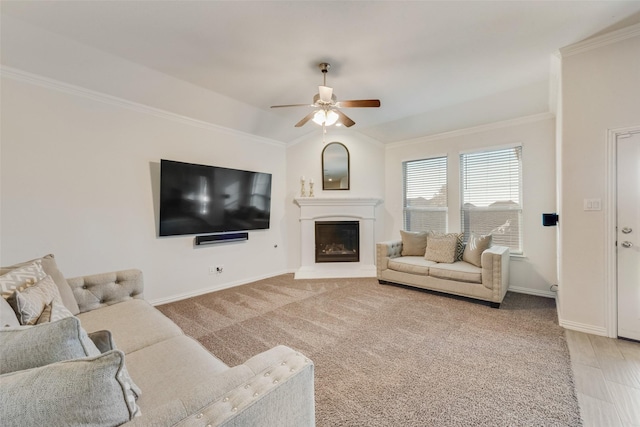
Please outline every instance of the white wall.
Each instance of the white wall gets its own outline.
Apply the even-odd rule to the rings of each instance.
[[[606,204],[601,211],[583,211],[584,198],[598,198],[605,202],[608,197],[615,197],[606,188],[608,168],[607,157],[607,134],[609,130],[640,125],[640,24],[623,31],[632,32],[635,36],[617,41],[601,43],[601,39],[591,41],[591,48],[584,49],[568,48],[562,50],[562,115],[560,148],[561,154],[561,175],[559,200],[560,224],[559,230],[561,243],[560,260],[562,267],[559,283],[561,325],[571,328],[605,335],[614,327],[606,302],[615,296],[607,292],[605,254],[612,249],[605,247],[606,235],[615,231],[606,228],[605,216],[616,214],[607,210]]]
[[[0,264],[6,265],[51,253],[55,254],[60,268],[67,277],[137,267],[145,273],[146,298],[153,301],[204,291],[277,274],[286,271],[287,238],[283,200],[289,191],[286,179],[286,154],[284,144],[203,123],[165,115],[150,114],[147,109],[109,98],[57,90],[41,85],[2,76],[1,165]],[[249,241],[194,248],[193,237],[158,238],[156,221],[159,172],[158,162],[161,158],[273,173],[271,225],[270,230],[249,232]],[[211,265],[224,265],[224,274],[211,276],[208,270]]]
[[[350,152],[350,190],[322,190],[322,165],[321,154],[325,146],[322,135],[322,129],[311,122],[305,126],[315,126],[317,131],[287,147],[287,160],[286,207],[288,247],[287,265],[290,271],[295,271],[300,265],[300,209],[294,202],[294,198],[300,197],[300,177],[305,176],[306,180],[313,179],[315,183],[314,192],[316,197],[368,197],[384,199],[384,149],[381,143],[351,130],[341,130],[337,128],[328,128],[325,139],[326,143],[337,141],[343,143]],[[376,237],[382,236],[384,227],[384,202],[376,208],[377,219],[375,226]]]
[[[512,290],[547,296],[553,295],[549,290],[550,285],[556,283],[555,227],[542,227],[541,214],[545,212],[555,212],[555,121],[550,114],[540,114],[494,124],[391,144],[387,148],[385,154],[386,170],[385,187],[385,239],[399,239],[399,230],[403,228],[402,196],[402,161],[448,155],[449,232],[460,232],[459,156],[461,152],[517,144],[521,144],[523,148],[523,239],[524,257],[511,257],[510,270],[510,286]]]

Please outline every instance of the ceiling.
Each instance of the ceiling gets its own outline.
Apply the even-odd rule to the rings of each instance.
[[[316,65],[320,62],[332,63],[326,84],[333,87],[338,100],[379,98],[383,105],[378,109],[350,109],[343,111],[357,122],[351,129],[383,142],[392,142],[465,126],[472,116],[486,120],[505,119],[514,114],[543,112],[545,108],[551,55],[558,49],[610,29],[637,22],[640,15],[640,1],[513,1],[509,2],[489,1],[164,1],[4,1],[1,5],[3,14],[231,98],[281,118],[292,126],[309,111],[304,108],[270,110],[271,105],[310,102],[323,78]],[[288,142],[313,130],[314,124],[309,123],[300,129],[287,129],[287,133],[262,135]],[[501,100],[517,99],[522,101],[518,106]],[[495,105],[486,107],[491,99]]]

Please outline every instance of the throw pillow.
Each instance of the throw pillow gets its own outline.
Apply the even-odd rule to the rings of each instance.
[[[45,274],[51,275],[58,288],[64,305],[75,315],[80,312],[77,302],[73,294],[72,290],[62,272],[58,269],[55,258],[53,254],[48,254],[41,258],[32,260],[6,267],[0,267],[0,276],[21,267],[29,264],[35,261],[40,261]]]
[[[401,254],[403,256],[424,256],[427,245],[427,232],[411,232],[400,230],[401,237],[403,246]]]
[[[0,277],[0,288],[2,295],[5,299],[9,298],[16,290],[22,290],[36,283],[47,276],[42,267],[42,263],[40,260],[36,260],[18,268],[3,273]]]
[[[32,369],[15,372],[0,376],[0,393],[3,397],[3,402],[0,406],[0,417],[5,425],[30,425],[70,426],[89,425],[97,427],[120,425],[132,419],[140,413],[129,383],[123,375],[124,369],[124,354],[117,350],[113,350],[95,357],[59,362]]]
[[[11,327],[19,326],[20,324],[17,318],[15,313],[12,308],[4,298],[0,298],[0,328]]]
[[[455,261],[461,261],[463,256],[464,248],[464,233],[442,233],[430,231],[432,232],[429,232],[428,239],[435,236],[454,236],[456,239],[456,244]]]
[[[34,325],[42,314],[46,306],[54,302],[62,305],[60,294],[51,276],[47,276],[34,285],[28,287],[21,291],[17,290],[7,300],[14,310],[21,325]]]
[[[107,330],[94,331],[96,332],[89,333],[89,337],[101,353],[105,353],[108,351],[117,349],[117,348],[113,339],[111,332]]]
[[[481,257],[483,252],[491,246],[492,240],[492,234],[484,235],[476,235],[475,233],[471,233],[471,235],[466,245],[463,256],[463,261],[467,262],[474,265],[478,267],[482,267],[481,262]]]
[[[60,320],[67,317],[72,317],[72,314],[63,304],[53,301],[49,304],[47,304],[39,317],[36,322],[36,324],[41,324],[55,321]]]
[[[450,234],[448,235],[433,235],[429,236],[424,258],[431,261],[446,263],[453,263],[455,260],[457,240],[455,235]]]
[[[95,356],[101,353],[81,326],[78,318],[69,317],[57,321],[34,326],[23,326],[12,328],[0,328],[0,374],[37,367],[65,360]]]

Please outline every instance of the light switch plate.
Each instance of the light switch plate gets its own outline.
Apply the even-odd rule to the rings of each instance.
[[[593,199],[584,199],[583,204],[584,202],[584,211],[600,211],[601,209],[601,199],[597,198]]]

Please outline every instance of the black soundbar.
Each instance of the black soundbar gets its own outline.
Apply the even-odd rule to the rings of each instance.
[[[217,234],[197,236],[195,238],[195,245],[204,245],[237,241],[241,241],[248,240],[248,232],[239,232],[237,233],[233,233]]]

